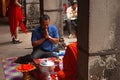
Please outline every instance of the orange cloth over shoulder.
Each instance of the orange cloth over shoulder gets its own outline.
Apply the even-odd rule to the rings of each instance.
[[[24,19],[24,18],[21,7],[16,5],[15,2],[15,0],[11,0],[9,4],[8,11],[8,16],[10,27],[11,37],[15,32],[16,28],[20,25],[21,30],[25,33],[26,33],[26,29],[24,24],[22,20]]]
[[[63,58],[63,70],[58,72],[58,76],[59,80],[76,80],[76,72],[77,58],[77,42],[75,42],[67,46],[67,48],[65,54]]]

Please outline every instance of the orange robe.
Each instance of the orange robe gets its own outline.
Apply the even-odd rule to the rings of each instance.
[[[13,36],[17,27],[18,27],[19,24],[21,29],[21,30],[26,33],[26,29],[24,24],[22,20],[24,19],[24,17],[20,6],[18,6],[15,4],[15,0],[11,0],[9,4],[8,11],[8,16],[10,27],[11,36]]]
[[[76,80],[76,72],[77,58],[77,42],[75,42],[67,46],[67,48],[65,54],[63,58],[63,71],[59,71],[58,74],[58,76],[59,80]]]

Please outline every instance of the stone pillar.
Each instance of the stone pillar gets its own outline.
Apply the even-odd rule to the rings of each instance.
[[[89,62],[89,66],[91,70],[90,72],[98,72],[95,74],[97,77],[97,79],[103,80],[101,79],[110,80],[119,80],[120,70],[119,66],[120,66],[119,62],[120,60],[120,50],[119,52],[120,46],[120,30],[120,4],[119,6],[120,1],[118,0],[90,0],[89,15],[89,51],[90,57]],[[93,61],[91,60],[96,59]],[[92,65],[93,63],[94,65],[94,66]],[[92,59],[91,57],[92,54]],[[93,80],[92,78],[91,80]]]
[[[89,35],[90,36],[89,43],[90,41],[89,47],[90,53],[97,53],[95,52],[106,50],[115,48],[114,47],[114,45],[113,47],[115,40],[115,30],[117,26],[116,22],[117,18],[118,9],[119,5],[116,4],[118,4],[118,0],[103,0],[105,1],[95,0],[96,1],[91,0],[90,3],[90,27],[89,32],[90,30]]]
[[[63,13],[63,0],[44,0],[44,14],[48,14],[50,16],[51,20],[50,19],[51,23],[52,24],[53,24],[57,27],[59,32],[60,38],[59,37],[60,41],[61,49],[64,49],[65,47],[64,39],[63,34],[63,16],[64,18]]]
[[[35,27],[39,26],[40,25],[39,21],[40,13],[40,1],[38,0],[20,0],[20,2],[22,5],[22,9],[25,17],[24,22],[28,31],[30,30],[30,31]]]
[[[63,10],[62,7],[63,3],[62,5],[62,0],[44,0],[44,13],[49,15],[51,19],[51,24],[53,24],[57,27],[59,31],[60,37],[63,36],[63,24],[62,26],[63,22],[63,18],[62,14]]]
[[[103,80],[119,80],[120,76],[120,54],[120,14],[120,4],[119,6],[120,0],[78,0],[78,38],[77,36],[78,44],[78,61],[77,70],[78,68],[77,76],[77,80]],[[95,73],[96,76],[93,77],[91,74],[91,73]],[[89,79],[88,76],[89,75],[90,78]],[[89,68],[90,70],[90,71],[88,70]],[[89,61],[87,60],[89,59]],[[89,62],[89,66],[88,63]],[[89,55],[89,58],[88,57]],[[92,79],[91,78],[92,77]]]
[[[103,1],[97,0],[91,0],[90,3],[90,14],[89,21],[90,19],[89,32],[89,51],[90,55],[94,54],[99,57],[101,57],[98,61],[97,63],[99,63],[99,68],[97,69],[96,67],[97,73],[101,68],[101,72],[97,74],[100,76],[99,79],[114,80],[118,80],[120,75],[120,67],[119,69],[120,63],[119,65],[120,57],[120,50],[119,52],[120,46],[120,40],[119,42],[120,36],[120,18],[120,4],[119,6],[120,1],[118,0],[101,0]],[[94,70],[95,72],[95,68],[89,71],[92,72],[92,70]],[[88,65],[91,66],[91,63]],[[102,66],[101,63],[98,62],[102,62]],[[96,59],[95,60],[96,62]]]

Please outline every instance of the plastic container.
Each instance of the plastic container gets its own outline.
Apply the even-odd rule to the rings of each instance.
[[[58,55],[60,56],[64,56],[65,52],[65,50],[61,50],[61,52],[60,50]]]

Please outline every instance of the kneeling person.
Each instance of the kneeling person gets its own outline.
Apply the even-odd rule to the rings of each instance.
[[[32,42],[33,50],[32,54],[31,54],[33,58],[42,58],[51,57],[55,57],[57,56],[53,54],[53,53],[55,49],[55,45],[58,44],[59,40],[59,35],[57,27],[51,24],[50,23],[50,17],[48,15],[44,15],[40,17],[40,26],[34,29],[32,33],[31,42]]]

